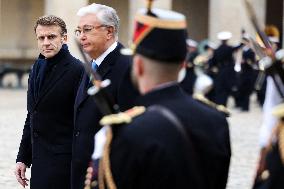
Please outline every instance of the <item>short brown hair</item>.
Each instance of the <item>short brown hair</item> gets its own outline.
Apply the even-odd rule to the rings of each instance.
[[[49,26],[53,25],[58,26],[61,28],[61,35],[63,35],[67,33],[67,30],[65,22],[60,18],[56,16],[52,15],[44,15],[46,16],[39,17],[34,27],[34,31],[36,32],[36,27],[37,29],[38,25]]]

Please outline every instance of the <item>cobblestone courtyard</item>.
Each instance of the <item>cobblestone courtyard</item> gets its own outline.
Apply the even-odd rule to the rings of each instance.
[[[241,113],[236,110],[231,109],[232,116],[229,118],[231,135],[232,155],[229,179],[227,186],[227,189],[250,189],[252,182],[257,159],[258,149],[258,144],[257,146],[258,138],[259,126],[261,122],[261,110],[255,103],[253,99],[250,113]],[[8,89],[0,89],[0,145],[1,143],[0,152],[0,189],[21,189],[20,185],[16,182],[13,172],[15,164],[15,159],[18,149],[26,113],[26,89],[16,89],[12,90]]]

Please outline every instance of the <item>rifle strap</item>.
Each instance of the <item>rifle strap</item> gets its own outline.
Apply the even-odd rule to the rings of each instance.
[[[180,134],[185,142],[190,145],[192,146],[191,142],[189,140],[188,136],[185,134],[187,133],[184,126],[179,119],[172,111],[165,107],[160,105],[153,105],[148,108],[149,111],[155,111],[162,115],[164,117],[174,125],[176,129]]]

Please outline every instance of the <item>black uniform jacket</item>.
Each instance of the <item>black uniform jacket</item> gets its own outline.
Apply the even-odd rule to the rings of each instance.
[[[133,188],[137,189],[141,188],[193,188],[220,189],[225,188],[227,180],[230,157],[230,146],[228,125],[224,115],[209,107],[194,100],[184,92],[177,84],[155,90],[147,94],[140,99],[140,104],[148,107],[152,105],[161,105],[172,111],[178,118],[185,128],[187,137],[191,141],[192,146],[186,145],[179,133],[173,124],[159,114],[148,111],[134,118],[132,122],[128,125],[117,128],[114,127],[114,138],[111,146],[110,161],[113,176],[118,188],[128,189]],[[202,181],[200,186],[199,178]]]
[[[284,185],[284,179],[283,181],[284,175],[284,165],[279,149],[279,143],[277,143],[272,146],[272,149],[268,154],[266,158],[266,160],[267,168],[270,174],[269,175],[268,179],[265,181],[264,182],[262,188],[265,189],[282,189]]]
[[[73,110],[76,94],[83,72],[83,68],[81,62],[73,57],[69,52],[65,44],[56,56],[46,60],[47,66],[45,70],[44,82],[40,85],[42,90],[38,91],[36,78],[38,74],[40,61],[45,61],[41,54],[38,60],[34,64],[29,77],[29,81],[27,97],[27,110],[28,112],[24,127],[21,141],[17,158],[17,162],[22,162],[29,166],[32,164],[31,173],[31,188],[36,189],[43,189],[70,188],[70,173],[72,144],[73,122]]]
[[[95,103],[94,99],[87,94],[87,90],[91,85],[86,74],[85,74],[80,85],[77,96],[75,106],[75,122],[73,146],[72,169],[72,189],[78,189],[83,188],[85,179],[86,170],[91,159],[91,156],[94,149],[94,135],[100,128],[98,121],[103,117]],[[131,60],[129,56],[123,56],[120,52],[122,45],[118,43],[117,47],[109,54],[105,58],[97,70],[97,71],[103,79],[111,79],[111,85],[107,88],[107,92],[114,97],[114,101],[120,106],[121,110],[126,110],[133,106],[134,98],[138,95],[138,91],[133,88],[130,78],[130,67]]]

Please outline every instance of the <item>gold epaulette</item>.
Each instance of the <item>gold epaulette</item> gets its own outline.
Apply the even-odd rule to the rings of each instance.
[[[281,104],[280,104],[274,107],[272,111],[272,114],[278,118],[283,118],[284,116],[284,103],[283,103]]]
[[[194,99],[203,103],[213,108],[214,108],[219,111],[225,114],[227,118],[229,115],[230,117],[230,112],[228,110],[224,105],[220,105],[213,102],[208,99],[201,94],[194,94],[193,97]]]
[[[132,117],[133,118],[143,113],[144,113],[146,108],[143,106],[136,106],[124,112],[116,113],[118,114],[113,114],[105,116],[100,120],[100,124],[103,125],[113,125],[117,124],[130,123],[132,121]]]

